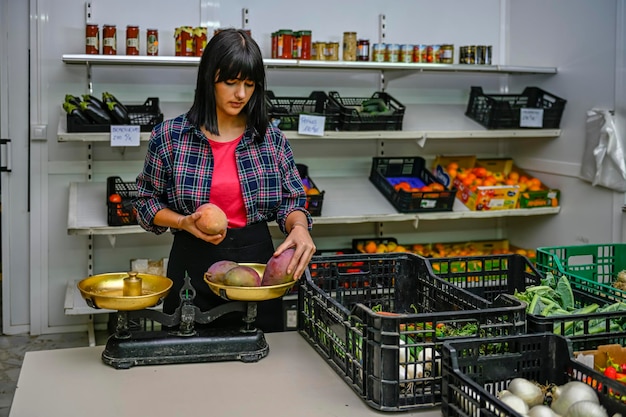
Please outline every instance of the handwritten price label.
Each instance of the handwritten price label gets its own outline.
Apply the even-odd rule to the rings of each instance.
[[[111,141],[110,143],[112,147],[140,146],[140,125],[111,125]]]
[[[324,135],[325,117],[323,116],[317,116],[300,114],[299,117],[298,133],[302,135],[322,136]]]
[[[543,128],[543,119],[544,111],[543,109],[527,108],[522,108],[520,116],[520,127],[530,127]]]

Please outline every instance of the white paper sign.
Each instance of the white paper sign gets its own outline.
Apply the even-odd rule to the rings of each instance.
[[[140,146],[140,125],[111,125],[111,146],[123,147],[128,146]]]
[[[543,109],[529,108],[522,108],[520,116],[520,127],[532,127],[543,128],[543,119],[544,111]]]
[[[302,135],[324,136],[325,116],[315,116],[311,115],[299,114],[299,120],[298,133]]]

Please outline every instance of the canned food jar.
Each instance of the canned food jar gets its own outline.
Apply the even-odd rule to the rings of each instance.
[[[312,59],[315,60],[325,60],[326,58],[325,53],[326,47],[326,43],[324,42],[314,42],[312,45]]]
[[[193,29],[193,35],[194,33],[193,39],[194,55],[198,57],[202,55],[207,43],[207,27],[197,27]]]
[[[147,29],[146,36],[147,41],[146,46],[146,51],[147,55],[154,56],[158,56],[158,48],[159,44],[158,37],[158,29]]]
[[[492,65],[492,45],[487,45],[485,49],[484,64],[487,65]]]
[[[193,32],[193,28],[190,26],[182,26],[177,28],[175,32],[176,42],[176,51],[178,52],[178,56],[193,56],[195,55],[193,40],[194,42]]]
[[[357,61],[357,39],[356,32],[343,32],[343,54],[342,56],[344,61]]]
[[[87,24],[86,27],[85,44],[86,48],[85,53],[88,54],[100,54],[99,43],[99,26],[95,24]]]
[[[325,60],[332,61],[338,61],[339,59],[339,43],[337,42],[329,42],[331,43],[326,43],[325,54]]]
[[[361,39],[357,41],[357,61],[369,61],[369,54],[370,44],[369,40],[365,40]]]
[[[139,55],[139,26],[133,26],[129,25],[126,29],[126,55]]]
[[[399,55],[399,62],[406,63],[412,63],[413,61],[413,45],[409,44],[404,44],[400,46]]]
[[[474,64],[480,65],[484,65],[485,51],[486,46],[482,45],[476,45],[476,50]]]
[[[398,62],[399,58],[399,52],[400,48],[399,44],[387,44],[385,59],[386,62]]]
[[[293,56],[293,31],[288,29],[282,29],[278,31],[277,48],[277,58],[282,59],[291,59]]]
[[[277,32],[272,32],[271,35],[271,58],[274,59],[277,57]]]
[[[311,60],[311,49],[312,31],[308,30],[304,30],[299,32],[300,36],[298,44],[298,58],[304,60]]]
[[[467,45],[466,58],[466,63],[469,64],[475,64],[476,54],[477,49],[476,45],[469,45],[468,47]]]
[[[377,62],[383,62],[385,61],[386,49],[386,44],[382,43],[375,43],[372,47],[372,61]]]
[[[442,63],[449,64],[453,64],[454,62],[454,45],[450,44],[443,44],[441,47],[440,58],[440,62]]]
[[[116,25],[103,25],[103,55],[117,55],[117,42]]]

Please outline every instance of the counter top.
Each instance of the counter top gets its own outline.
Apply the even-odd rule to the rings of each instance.
[[[380,412],[369,407],[330,367],[297,332],[265,334],[270,350],[268,356],[255,363],[245,363],[237,361],[147,366],[136,366],[129,369],[115,369],[102,363],[101,356],[104,346],[26,352],[9,417],[57,416],[124,417],[148,416],[152,417],[199,416],[293,416],[304,417],[343,416],[403,416],[441,417],[440,408],[398,413]]]

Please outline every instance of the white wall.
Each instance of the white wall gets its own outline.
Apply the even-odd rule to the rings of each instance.
[[[183,25],[241,26],[241,9],[248,6],[251,32],[269,57],[270,33],[281,28],[313,30],[313,40],[340,41],[343,31],[353,31],[374,43],[378,38],[379,14],[386,14],[388,43],[492,44],[495,63],[559,67],[557,76],[415,75],[389,82],[388,92],[405,104],[426,103],[466,103],[470,85],[480,85],[489,93],[508,85],[512,92],[518,92],[526,85],[536,85],[568,100],[560,138],[549,140],[526,140],[513,145],[505,141],[457,141],[453,148],[443,143],[428,143],[423,149],[414,144],[396,144],[388,151],[430,157],[440,153],[473,153],[483,156],[496,154],[514,157],[525,168],[539,170],[546,183],[563,190],[563,209],[559,215],[531,219],[483,220],[426,224],[406,238],[415,241],[508,238],[518,246],[571,245],[582,241],[599,242],[611,240],[615,226],[612,213],[615,208],[613,193],[594,188],[575,178],[583,147],[584,110],[596,105],[614,106],[616,25],[616,0],[561,0],[543,1],[473,0],[391,0],[386,2],[360,0],[301,2],[280,0],[211,2],[220,6],[209,9],[208,2],[189,0],[174,2],[163,0],[140,1],[100,0],[92,1],[93,22],[100,24],[117,24],[121,49],[126,24],[139,24],[143,43],[147,26],[159,29],[161,55],[173,55],[173,28]],[[44,106],[40,122],[48,125],[46,193],[32,196],[34,205],[41,196],[47,196],[47,229],[39,234],[47,255],[45,286],[41,333],[74,329],[86,319],[65,316],[62,308],[66,282],[86,276],[87,246],[93,243],[95,273],[125,270],[130,258],[167,256],[170,236],[117,236],[114,249],[104,237],[89,238],[67,235],[68,183],[86,180],[86,144],[58,143],[55,136],[64,95],[87,93],[86,68],[62,63],[63,53],[84,53],[84,0],[38,0],[41,32],[37,52],[41,69],[41,88],[34,93],[36,101]],[[167,118],[186,108],[191,101],[195,77],[195,68],[93,67],[94,94],[109,90],[125,102],[140,102],[149,96],[159,96]],[[282,70],[268,72],[269,87],[280,95],[308,94],[312,89],[336,90],[345,95],[369,95],[378,88],[378,75],[340,72],[292,72]],[[295,144],[296,159],[309,163],[312,176],[324,176],[331,167],[341,170],[359,160],[358,168],[366,171],[373,151],[364,145],[350,151],[343,143],[312,144],[308,142]],[[120,152],[101,144],[93,146],[95,182],[115,174],[132,181],[140,168],[145,146]],[[349,243],[352,236],[374,233],[371,226],[317,227],[314,234],[319,247]],[[385,230],[390,236],[407,234],[399,225],[386,225]]]

